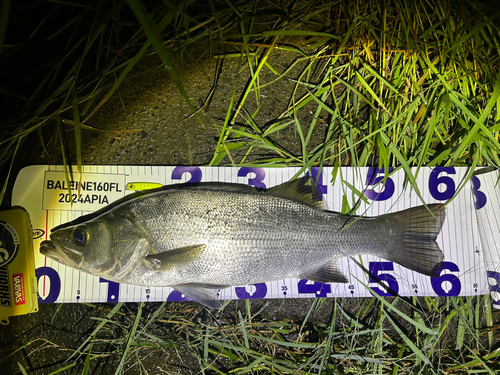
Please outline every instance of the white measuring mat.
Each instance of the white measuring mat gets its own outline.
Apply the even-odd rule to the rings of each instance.
[[[421,199],[405,180],[403,169],[391,175],[383,185],[384,172],[374,168],[340,168],[332,185],[332,167],[325,167],[318,176],[319,168],[312,168],[313,179],[318,179],[318,192],[326,203],[329,210],[341,212],[343,200],[351,207],[363,197],[356,215],[376,216],[409,208],[426,203],[444,203],[457,194],[447,207],[447,215],[440,234],[436,240],[445,255],[438,278],[433,278],[409,270],[397,264],[372,256],[362,256],[357,259],[374,275],[394,291],[403,296],[465,296],[491,294],[494,306],[500,309],[500,187],[496,185],[499,171],[476,175],[457,193],[468,170],[464,168],[446,167],[420,168],[416,180]],[[29,212],[33,226],[36,270],[38,280],[39,302],[90,302],[179,301],[187,298],[169,287],[142,287],[116,283],[78,271],[45,257],[38,251],[41,241],[49,238],[51,228],[97,210],[132,192],[126,186],[147,187],[154,183],[164,185],[188,182],[218,182],[247,184],[262,188],[269,188],[290,180],[300,168],[282,168],[151,166],[84,166],[81,181],[78,171],[73,173],[75,182],[71,182],[71,198],[63,166],[28,166],[19,173],[14,187],[12,205],[22,206]],[[288,279],[252,285],[231,287],[220,291],[221,299],[326,297],[368,297],[375,293],[386,296],[390,294],[351,260],[341,259],[341,268],[350,280],[347,284],[337,283],[326,284],[300,279]]]

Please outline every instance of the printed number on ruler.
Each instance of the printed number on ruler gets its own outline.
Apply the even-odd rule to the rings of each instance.
[[[246,177],[254,173],[255,177],[251,178],[248,179],[248,185],[256,187],[265,189],[267,187],[266,186],[263,181],[265,177],[265,170],[262,168],[247,167],[243,167],[238,170],[237,176],[240,177]]]
[[[38,267],[35,272],[37,277],[38,283],[38,291],[39,289],[38,299],[39,303],[54,303],[59,296],[61,289],[61,282],[60,277],[56,270],[50,267]],[[44,300],[40,296],[40,291],[43,291],[43,285],[40,281],[41,276],[46,276],[49,280],[49,288],[48,293]]]
[[[383,201],[391,198],[395,191],[395,185],[393,181],[390,177],[387,177],[384,185],[382,185],[385,175],[384,168],[378,169],[380,168],[370,167],[367,174],[366,183],[367,186],[379,186],[383,189],[378,192],[373,189],[365,189],[364,195],[368,198],[372,200],[379,201]],[[389,167],[389,173],[393,171],[393,167]]]
[[[202,172],[200,168],[199,167],[185,166],[179,166],[174,168],[172,172],[171,179],[174,180],[178,180],[182,181],[183,177],[184,174],[188,173],[190,176],[189,180],[184,181],[182,182],[191,183],[197,183],[201,182],[202,178]]]
[[[450,199],[454,195],[456,190],[454,181],[451,177],[444,175],[440,177],[440,174],[443,173],[450,175],[456,174],[455,167],[435,167],[429,177],[428,188],[429,186],[429,191],[432,197],[437,200],[441,200],[441,201]]]
[[[247,285],[243,287],[236,287],[235,292],[239,299],[260,299],[264,298],[267,294],[267,285],[264,283],[253,284]]]
[[[349,290],[351,295],[354,296],[355,292],[355,286],[353,284],[349,284],[348,287]]]
[[[169,302],[190,301],[192,300],[188,298],[185,295],[178,291],[176,290],[174,290],[168,295],[167,300]]]
[[[393,275],[386,273],[386,271],[394,271],[394,267],[392,262],[369,262],[369,270],[370,274],[369,279],[370,284],[377,283],[377,279],[382,282],[385,282],[389,289],[397,294],[399,291],[399,286],[396,279]],[[376,293],[381,296],[390,296],[394,295],[393,293],[386,291],[374,286],[370,288]]]
[[[108,283],[107,303],[108,302],[118,302],[119,290],[120,285],[118,283],[104,279],[105,278],[100,277],[99,280],[100,283]]]
[[[471,178],[473,190],[472,188],[473,195],[475,199],[475,209],[478,210],[485,206],[487,202],[487,198],[485,194],[481,191],[479,190],[481,186],[481,183],[478,177],[474,176]]]
[[[327,297],[327,293],[331,293],[331,284],[326,284],[319,282],[312,281],[305,279],[301,279],[298,283],[298,293],[303,294],[315,294],[316,297]]]
[[[490,292],[492,300],[493,305],[498,306],[500,306],[500,273],[492,271],[487,271],[488,282],[490,286]]]
[[[435,293],[439,296],[459,296],[461,289],[461,284],[460,280],[456,275],[448,273],[443,273],[443,271],[459,272],[459,268],[455,263],[444,261],[435,266],[436,270],[440,276],[438,277],[430,277],[432,287]]]
[[[283,296],[286,296],[288,292],[288,286],[286,285],[282,285],[281,288],[281,292]]]

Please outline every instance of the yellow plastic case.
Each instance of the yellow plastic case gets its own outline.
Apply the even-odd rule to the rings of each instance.
[[[37,282],[35,271],[33,244],[33,233],[29,215],[25,210],[19,208],[15,208],[10,210],[0,211],[0,323],[4,325],[8,325],[10,316],[16,316],[38,311]]]

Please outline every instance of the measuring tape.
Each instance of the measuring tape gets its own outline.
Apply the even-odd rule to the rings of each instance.
[[[371,256],[360,256],[360,262],[373,276],[368,275],[352,261],[346,258],[340,261],[340,266],[349,278],[349,284],[325,284],[304,279],[289,279],[229,288],[219,291],[220,299],[327,297],[369,297],[373,294],[391,295],[376,282],[377,278],[394,291],[403,296],[466,296],[491,294],[495,308],[500,308],[500,257],[496,244],[500,243],[500,189],[496,186],[498,171],[474,175],[464,187],[460,185],[469,172],[467,168],[444,167],[420,168],[411,189],[404,171],[390,168],[388,177],[379,168],[313,168],[308,172],[317,183],[317,193],[323,199],[330,210],[336,211],[356,207],[355,215],[378,216],[386,213],[399,211],[426,203],[447,203],[447,217],[437,241],[446,259],[439,267],[439,277],[433,278],[410,271],[395,263]],[[218,182],[248,184],[260,188],[271,188],[299,175],[300,168],[278,168],[167,166],[84,166],[81,180],[67,184],[63,166],[30,166],[20,171],[14,187],[13,204],[24,206],[30,215],[36,233],[45,233],[33,243],[36,251],[41,241],[47,239],[51,228],[102,208],[134,191],[151,189],[178,183]],[[35,251],[35,263],[39,286],[39,302],[115,302],[185,300],[184,296],[171,288],[149,288],[115,283],[95,276],[85,274],[51,260]]]

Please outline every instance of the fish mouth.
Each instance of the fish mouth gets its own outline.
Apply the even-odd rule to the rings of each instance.
[[[40,252],[44,255],[49,257],[54,256],[57,254],[57,251],[53,243],[52,242],[48,240],[45,240],[41,242],[40,247]]]
[[[45,256],[57,261],[63,264],[76,268],[80,264],[83,259],[83,257],[81,253],[60,247],[56,244],[48,240],[43,240],[40,245],[40,253]]]

